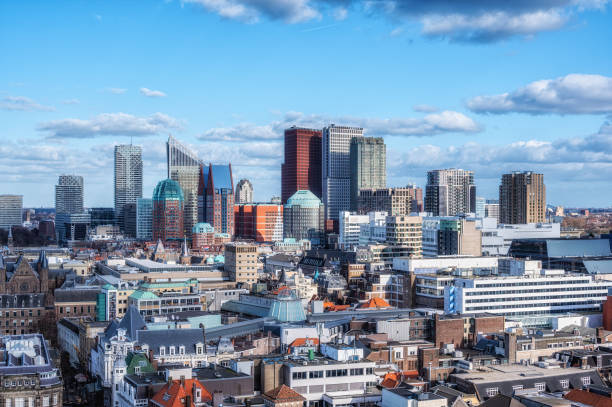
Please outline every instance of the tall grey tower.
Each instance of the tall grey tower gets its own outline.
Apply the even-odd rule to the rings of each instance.
[[[325,205],[325,220],[333,220],[336,224],[339,219],[339,211],[346,211],[350,209],[350,194],[351,190],[350,185],[351,178],[350,155],[350,146],[352,138],[363,136],[363,128],[341,126],[331,125],[324,128],[322,132],[322,176],[323,202]]]
[[[198,221],[198,190],[200,178],[200,168],[202,163],[197,154],[182,144],[170,135],[167,142],[167,158],[168,178],[178,182],[184,194],[184,235],[190,238],[192,234],[192,229]]]
[[[433,216],[455,216],[459,214],[471,213],[475,213],[476,209],[476,187],[474,183],[474,172],[461,169],[441,169],[427,172],[427,179],[425,203],[425,211],[433,214]]]
[[[235,191],[235,204],[239,204],[252,203],[253,201],[253,187],[251,182],[247,179],[241,179],[236,186]]]
[[[142,155],[142,150],[140,146],[135,146],[131,145],[116,145],[114,151],[114,193],[115,215],[116,219],[123,220],[123,214],[125,205],[130,204],[135,204],[138,199],[142,197],[143,172]]]
[[[351,211],[358,211],[358,205],[359,191],[362,189],[380,189],[386,187],[386,148],[383,138],[363,137],[355,137],[351,140],[350,149],[350,159],[351,181],[350,187],[351,195],[350,207]]]
[[[83,177],[75,175],[60,175],[59,178],[58,183],[55,187],[55,203],[56,213],[73,214],[80,214],[84,212],[84,190]]]

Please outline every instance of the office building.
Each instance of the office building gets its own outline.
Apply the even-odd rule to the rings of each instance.
[[[350,172],[351,182],[350,186],[351,196],[351,203],[350,207],[351,211],[358,211],[358,205],[359,191],[362,189],[377,189],[386,187],[386,147],[383,138],[363,137],[355,137],[351,139],[350,148]]]
[[[234,214],[235,212],[235,235],[237,238],[248,239],[260,242],[277,242],[283,240],[283,206],[279,204],[263,203],[258,203],[254,204],[247,204],[235,205]]]
[[[499,225],[496,217],[488,217],[481,220],[478,227],[482,234],[482,255],[505,256],[507,255],[513,240],[532,239],[556,239],[560,238],[560,223],[539,223],[508,225]]]
[[[427,182],[425,194],[425,211],[435,216],[455,216],[460,214],[475,213],[476,209],[476,187],[474,183],[474,172],[460,169],[444,169],[442,170],[435,170],[427,172]]]
[[[485,217],[485,213],[486,199],[483,197],[476,197],[475,209],[475,213],[476,217],[481,218]]]
[[[198,189],[198,194],[199,210],[201,214],[201,221],[208,223],[214,228],[217,233],[226,233],[233,237],[234,233],[234,201],[235,195],[232,174],[231,164],[225,165],[216,165],[210,164],[207,166],[203,165],[200,169],[200,179]]]
[[[539,223],[546,221],[546,190],[543,179],[543,174],[534,173],[530,172],[515,172],[508,174],[503,174],[499,191],[499,222],[503,224],[516,224]]]
[[[149,198],[140,198],[137,200],[136,211],[136,238],[140,240],[153,240],[152,226],[153,200]]]
[[[228,272],[231,280],[238,283],[249,284],[253,284],[257,282],[258,258],[256,245],[239,242],[225,244],[225,253],[224,251],[225,262],[224,267],[226,272]]]
[[[497,219],[495,220],[499,221],[499,201],[497,200],[487,200],[485,204],[484,211],[485,209],[485,217],[492,218]]]
[[[167,158],[168,178],[177,181],[184,197],[184,230],[183,235],[190,237],[193,226],[198,222],[198,190],[201,172],[200,169],[201,161],[195,152],[179,142],[174,137],[169,136],[167,143]]]
[[[372,243],[382,243],[386,241],[386,218],[389,214],[386,212],[370,212],[367,214],[368,218],[368,223],[360,225],[359,245],[366,245]]]
[[[460,278],[455,279],[453,286],[445,287],[445,313],[466,313],[470,314],[482,312],[520,317],[527,316],[576,312],[600,312],[602,304],[606,299],[608,288],[612,283],[596,281],[593,276],[567,273],[563,270],[545,269],[527,272],[523,275],[512,276]]]
[[[158,240],[165,241],[171,239],[183,239],[184,235],[184,195],[178,182],[170,179],[167,179],[159,182],[154,190],[152,200],[153,205],[152,212],[152,234],[153,240]]]
[[[1,393],[2,405],[8,407],[20,407],[33,406],[58,407],[63,405],[63,383],[59,367],[55,366],[51,357],[51,353],[43,334],[33,334],[4,336],[0,338],[0,351],[5,361],[0,366],[0,376],[3,380]]]
[[[129,145],[116,145],[114,149],[114,194],[115,214],[121,223],[125,218],[123,211],[126,204],[136,204],[137,199],[142,197],[143,167],[141,146]],[[126,224],[121,224],[122,229],[126,227]]]
[[[247,179],[241,179],[236,186],[235,193],[235,204],[239,204],[252,203],[253,201],[253,187],[251,182]]]
[[[321,140],[322,136],[320,130],[292,127],[285,130],[284,137],[284,162],[281,167],[281,200],[284,205],[294,193],[300,190],[308,190],[318,197],[322,198],[322,180],[321,171],[322,165]]]
[[[458,255],[482,256],[482,233],[480,229],[481,222],[476,222],[474,218],[434,217],[425,217],[423,220],[423,255],[428,257]]]
[[[423,212],[423,196],[422,189],[415,186],[408,186],[403,188],[360,189],[358,199],[358,207],[357,211],[362,214],[372,212],[386,212],[392,216],[406,215]]]
[[[387,216],[386,221],[386,243],[390,245],[406,247],[410,249],[410,256],[419,257],[422,255],[422,218],[418,216],[405,216]]]
[[[128,237],[135,238],[137,233],[137,203],[129,203],[124,205],[123,209],[122,218],[123,216],[122,222],[124,234]]]
[[[350,150],[351,140],[355,137],[359,137],[363,136],[363,128],[332,125],[324,128],[322,132],[322,176],[323,202],[325,206],[325,219],[333,221],[336,226],[339,219],[340,212],[350,210],[351,180]]]
[[[75,241],[83,241],[87,239],[91,223],[91,218],[89,213],[85,212],[86,213],[57,213],[55,219],[55,230],[58,243],[67,243]]]
[[[370,224],[370,217],[368,214],[364,215],[360,215],[347,211],[343,211],[340,213],[339,226],[339,235],[338,242],[341,247],[349,248],[360,244],[361,228]]]
[[[292,238],[299,241],[303,239],[310,240],[313,245],[319,244],[323,241],[324,229],[324,206],[319,198],[309,191],[297,191],[294,195],[290,197],[284,207],[283,219],[284,229],[283,233],[285,238]]]
[[[88,208],[87,211],[89,213],[91,221],[91,227],[94,228],[98,226],[107,225],[115,225],[116,223],[115,212],[114,208],[96,207],[98,208]]]
[[[210,247],[214,245],[215,241],[215,233],[214,229],[210,224],[206,223],[197,223],[194,227],[192,233],[192,250],[199,251],[203,251]]]
[[[58,183],[55,187],[55,205],[56,213],[68,213],[66,214],[76,213],[80,214],[84,212],[84,190],[83,177],[74,175],[60,175],[59,178]]]
[[[8,230],[14,226],[22,226],[23,199],[23,195],[0,195],[0,229]]]

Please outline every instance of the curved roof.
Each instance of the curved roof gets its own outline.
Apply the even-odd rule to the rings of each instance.
[[[321,204],[321,200],[309,190],[299,190],[288,199],[285,207],[299,206],[305,208],[319,208]]]
[[[152,197],[153,201],[172,200],[177,200],[184,201],[184,197],[183,192],[180,186],[176,181],[170,179],[166,179],[159,182],[155,188]]]
[[[214,227],[208,223],[204,223],[200,222],[200,223],[195,224],[192,229],[192,233],[214,233]]]

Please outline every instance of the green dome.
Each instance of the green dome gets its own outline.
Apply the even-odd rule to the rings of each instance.
[[[179,184],[175,181],[170,179],[165,179],[167,180],[160,181],[155,188],[152,197],[153,201],[176,200],[183,202],[184,198],[183,192]]]
[[[299,190],[288,199],[285,206],[289,208],[293,206],[299,206],[303,208],[319,208],[321,204],[321,200],[309,190]]]

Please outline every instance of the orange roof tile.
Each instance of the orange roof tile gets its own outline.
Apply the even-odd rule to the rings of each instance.
[[[320,341],[316,338],[296,338],[288,347],[288,353],[291,353],[292,348],[297,347],[314,346],[318,346]]]
[[[390,306],[385,300],[381,298],[376,297],[371,299],[367,302],[361,305],[359,308],[389,308]]]
[[[289,387],[284,384],[268,392],[264,393],[263,397],[273,401],[281,401],[285,402],[290,401],[307,401],[304,397]]]
[[[191,397],[191,403],[189,407],[195,407],[194,392],[195,389],[201,389],[201,401],[212,401],[212,396],[204,386],[196,379],[186,379],[183,386],[180,380],[175,380],[161,388],[151,400],[157,405],[165,407],[184,407],[186,395]]]
[[[564,395],[563,397],[568,400],[575,402],[592,406],[597,407],[612,407],[612,399],[603,396],[598,394],[583,390],[577,389],[573,389]]]

